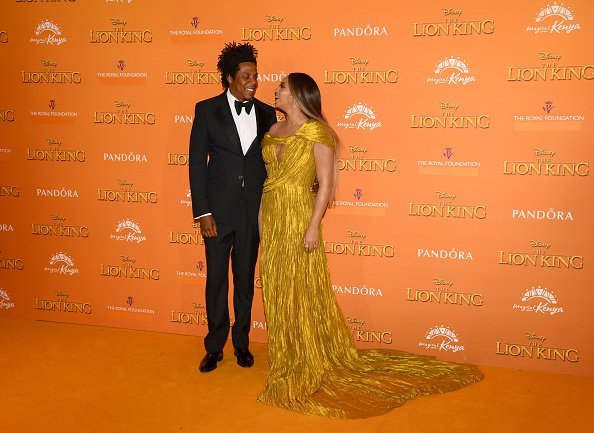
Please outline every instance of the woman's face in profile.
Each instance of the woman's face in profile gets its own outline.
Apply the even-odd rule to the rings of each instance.
[[[290,92],[288,82],[288,78],[284,78],[279,85],[275,90],[275,107],[279,109],[284,111],[286,108],[290,107],[293,102],[293,98]]]

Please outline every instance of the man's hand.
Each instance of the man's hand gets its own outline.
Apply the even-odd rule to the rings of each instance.
[[[201,229],[201,233],[203,237],[216,237],[218,234],[216,224],[213,215],[206,215],[199,218],[200,227]]]

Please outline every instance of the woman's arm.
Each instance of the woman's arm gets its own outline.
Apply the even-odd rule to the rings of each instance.
[[[318,233],[319,225],[324,215],[327,208],[333,185],[334,161],[334,151],[329,147],[317,142],[314,145],[314,156],[316,168],[316,175],[319,185],[318,191],[315,200],[312,215],[304,237],[304,246],[307,252],[311,252],[318,247]]]

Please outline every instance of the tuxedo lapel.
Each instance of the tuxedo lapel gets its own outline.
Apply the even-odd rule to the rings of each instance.
[[[221,96],[221,102],[215,109],[215,117],[220,126],[227,136],[235,151],[236,150],[243,154],[239,135],[231,112],[227,100],[226,95],[224,92]]]

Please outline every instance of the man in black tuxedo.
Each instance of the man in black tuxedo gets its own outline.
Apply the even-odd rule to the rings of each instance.
[[[238,44],[233,42],[226,45],[219,56],[217,65],[225,91],[220,95],[197,103],[190,139],[189,162],[190,184],[194,219],[200,222],[201,232],[204,238],[207,268],[206,293],[206,305],[208,320],[208,333],[204,340],[206,353],[200,364],[200,372],[208,372],[214,370],[223,357],[223,348],[228,336],[230,326],[228,302],[228,278],[229,256],[232,262],[234,315],[235,319],[232,329],[232,340],[238,365],[251,368],[255,360],[249,350],[249,332],[251,325],[251,309],[254,290],[254,278],[259,244],[258,215],[263,185],[266,178],[266,171],[261,152],[261,141],[264,135],[276,121],[275,109],[254,98],[258,86],[257,63],[257,51],[250,43]]]

